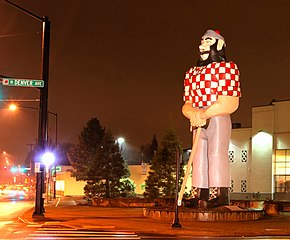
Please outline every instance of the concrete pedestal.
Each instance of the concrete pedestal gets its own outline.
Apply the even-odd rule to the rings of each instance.
[[[225,206],[211,209],[187,208],[180,207],[178,213],[178,217],[180,221],[184,220],[189,221],[243,221],[256,220],[261,218],[264,214],[263,210],[252,209],[246,208],[242,208],[235,206]],[[165,220],[171,220],[175,219],[175,212],[174,208],[143,208],[143,216],[156,219]]]

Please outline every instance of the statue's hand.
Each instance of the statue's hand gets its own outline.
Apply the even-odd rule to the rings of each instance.
[[[190,117],[190,121],[191,127],[201,127],[205,125],[206,125],[206,120],[207,119],[203,118],[202,119],[203,109],[198,110],[193,112],[192,113]]]

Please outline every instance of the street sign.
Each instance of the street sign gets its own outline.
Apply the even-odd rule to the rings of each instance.
[[[54,174],[56,172],[61,172],[61,166],[56,166],[51,168],[51,173]]]
[[[35,173],[39,173],[40,171],[40,164],[42,163],[36,162],[35,165]]]
[[[4,78],[2,78],[2,85],[11,86],[31,87],[44,87],[44,81],[42,80],[38,80],[22,79]]]

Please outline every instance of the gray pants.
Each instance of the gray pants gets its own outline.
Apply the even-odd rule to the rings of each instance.
[[[229,114],[224,116],[219,116],[211,118],[209,122],[207,129],[202,129],[198,142],[195,155],[194,154],[192,173],[192,187],[202,188],[217,187],[230,187],[230,166],[228,156],[228,149],[230,140],[231,130],[231,119]]]

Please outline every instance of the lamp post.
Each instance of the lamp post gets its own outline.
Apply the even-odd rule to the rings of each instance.
[[[42,74],[42,79],[44,82],[44,87],[39,89],[40,91],[39,117],[38,138],[38,151],[42,153],[45,149],[47,144],[47,135],[48,130],[47,126],[48,116],[48,87],[49,65],[49,60],[50,38],[50,22],[47,16],[40,17],[21,7],[15,4],[8,0],[3,0],[5,2],[41,22],[42,22],[42,66],[41,70]],[[34,217],[40,216],[44,216],[44,200],[43,196],[44,190],[44,166],[41,165],[39,171],[36,175],[36,189],[35,210],[33,214]]]
[[[125,143],[125,139],[123,137],[119,137],[116,141],[117,141],[120,151],[122,152],[124,143]]]
[[[180,150],[178,149],[176,149],[176,174],[175,197],[175,211],[174,220],[171,226],[173,228],[180,228],[183,226],[179,223],[178,210],[178,197],[179,185],[179,181],[180,163],[180,159],[182,155],[180,154]]]
[[[54,115],[55,117],[55,147],[57,150],[58,146],[58,114],[50,111],[48,111],[48,113]],[[54,166],[53,183],[53,197],[55,200],[56,196],[56,165],[54,162]]]
[[[46,201],[48,204],[48,196],[50,192],[50,167],[54,164],[55,160],[55,156],[50,152],[45,152],[42,156],[42,162],[45,166],[46,172]]]
[[[53,112],[51,111],[47,111],[49,115],[50,114],[53,115],[55,118],[55,146],[57,149],[58,139],[58,113]],[[39,112],[39,108],[30,106],[20,106],[13,103],[11,103],[11,105],[10,103],[8,107],[10,111],[15,111],[18,109],[16,108],[29,109],[38,110]]]
[[[54,112],[49,111],[47,112],[55,117],[55,149],[57,149],[58,141],[58,114]],[[29,106],[19,106],[13,103],[9,105],[9,109],[12,111],[16,111],[18,107],[19,108],[28,109],[38,110],[40,109],[35,107]],[[55,199],[56,197],[56,164],[55,166],[53,178],[53,195]],[[47,185],[47,190],[48,190],[48,186],[50,185]],[[47,197],[48,195],[48,191],[45,192],[47,192]],[[49,180],[48,178],[47,180]],[[53,162],[54,164],[54,161]],[[47,175],[47,172],[46,173]]]

